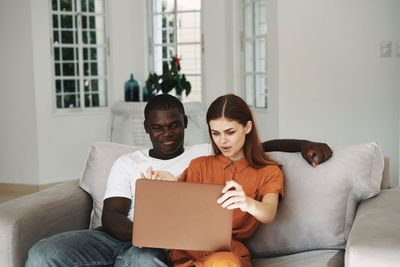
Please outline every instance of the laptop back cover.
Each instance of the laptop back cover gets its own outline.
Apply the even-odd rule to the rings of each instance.
[[[232,230],[232,223],[233,211],[222,208],[216,201],[221,195],[222,185],[192,183],[139,179],[136,181],[134,217],[132,240],[133,245],[141,247],[149,247],[171,249],[196,250],[207,251],[225,251],[230,250]]]

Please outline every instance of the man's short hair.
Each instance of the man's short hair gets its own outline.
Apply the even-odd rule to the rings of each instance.
[[[181,101],[175,97],[169,94],[162,94],[152,97],[150,101],[146,104],[144,112],[145,119],[146,121],[149,115],[152,110],[168,110],[176,108],[176,109],[184,115],[185,115],[185,113],[183,105]]]

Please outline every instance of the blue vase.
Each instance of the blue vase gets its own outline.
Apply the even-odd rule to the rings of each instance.
[[[139,82],[134,79],[134,75],[132,73],[130,76],[130,80],[126,81],[125,84],[125,101],[128,102],[136,101],[137,103],[139,100]]]

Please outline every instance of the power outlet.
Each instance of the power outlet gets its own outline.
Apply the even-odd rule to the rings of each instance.
[[[380,57],[391,57],[392,55],[392,41],[381,41],[380,48]]]

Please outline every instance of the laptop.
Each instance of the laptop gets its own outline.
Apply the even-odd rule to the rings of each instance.
[[[216,201],[222,194],[223,185],[205,184],[181,182],[166,181],[143,179],[136,180],[132,244],[139,247],[147,247],[171,249],[211,251],[226,251],[230,250],[231,243],[233,210],[228,210],[221,207]]]

